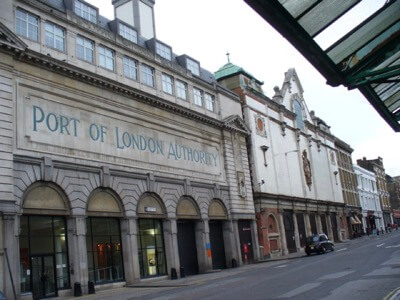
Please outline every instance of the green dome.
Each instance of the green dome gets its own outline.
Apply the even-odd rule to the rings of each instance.
[[[214,74],[216,80],[220,80],[229,77],[231,77],[238,74],[242,74],[250,78],[250,79],[254,79],[258,84],[262,85],[263,83],[255,78],[255,77],[243,69],[243,68],[233,64],[229,62],[223,66],[217,71]]]

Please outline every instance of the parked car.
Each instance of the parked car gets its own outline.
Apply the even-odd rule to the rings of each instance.
[[[334,247],[333,243],[329,240],[326,234],[317,234],[307,237],[306,242],[305,251],[307,255],[310,255],[311,253],[315,253],[319,254],[324,253],[327,251],[334,251]]]

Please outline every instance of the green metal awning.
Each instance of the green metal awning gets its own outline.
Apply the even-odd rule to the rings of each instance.
[[[327,79],[327,83],[332,86],[344,85],[349,89],[357,89],[362,93],[381,116],[396,132],[400,132],[400,0],[389,0],[366,19],[354,28],[347,28],[348,33],[340,38],[327,48],[323,50],[314,39],[320,34],[329,29],[337,20],[357,7],[361,0],[244,0],[248,4],[279,32]]]

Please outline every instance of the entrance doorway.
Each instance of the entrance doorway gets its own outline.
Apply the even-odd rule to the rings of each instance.
[[[292,211],[286,211],[286,209],[283,213],[284,224],[286,237],[287,247],[289,253],[293,253],[296,252],[295,235],[293,218],[293,214]]]
[[[240,244],[242,258],[242,262],[246,264],[247,263],[253,262],[253,249],[252,240],[251,229],[251,225],[249,220],[240,220],[238,221],[238,225]]]
[[[328,231],[326,218],[325,214],[321,214],[320,216],[321,222],[323,233],[326,233],[324,234],[328,235]],[[328,237],[331,238],[333,237]]]
[[[212,257],[212,261],[213,269],[222,269],[226,268],[226,265],[225,252],[223,234],[222,225],[222,221],[214,221],[210,220],[209,223],[210,235],[210,240]]]
[[[311,230],[312,234],[316,234],[318,233],[316,221],[316,217],[314,213],[310,213],[309,217],[310,221]]]
[[[32,277],[32,295],[34,300],[39,299],[51,297],[57,297],[57,291],[55,273],[55,259],[54,255],[36,255],[31,257]]]
[[[183,267],[185,275],[193,275],[198,273],[198,267],[197,250],[195,234],[195,226],[194,221],[184,220],[186,221],[180,220],[177,223],[178,235],[177,233],[178,242],[178,246],[180,266]]]
[[[300,242],[300,246],[303,247],[305,247],[306,239],[306,233],[305,226],[304,217],[303,213],[296,213],[297,222],[299,235]]]

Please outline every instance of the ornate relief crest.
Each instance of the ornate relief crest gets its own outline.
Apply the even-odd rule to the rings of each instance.
[[[260,115],[256,115],[254,116],[255,122],[256,133],[259,135],[267,137],[266,136],[265,122],[265,118]]]

